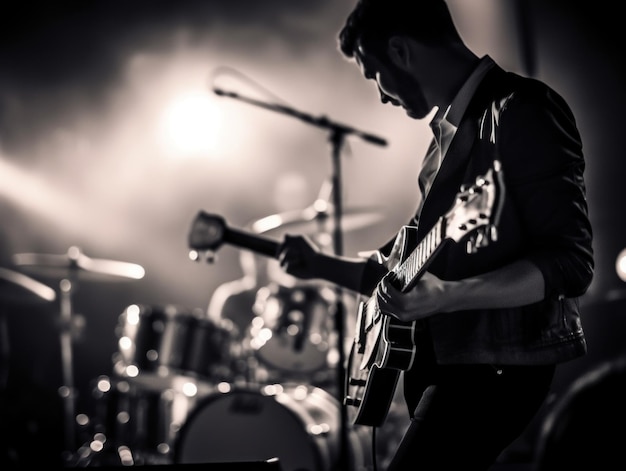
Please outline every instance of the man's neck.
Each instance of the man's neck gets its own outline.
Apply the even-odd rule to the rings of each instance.
[[[459,48],[451,49],[449,54],[444,56],[437,71],[439,75],[439,92],[433,105],[439,107],[438,117],[441,117],[447,110],[460,89],[476,67],[480,61],[479,57],[465,47]]]

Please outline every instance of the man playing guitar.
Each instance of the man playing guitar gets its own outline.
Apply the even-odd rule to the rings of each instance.
[[[584,355],[587,349],[577,301],[591,284],[594,269],[592,233],[586,207],[582,145],[572,112],[561,96],[542,82],[504,71],[488,56],[478,57],[464,44],[455,27],[444,0],[360,0],[339,35],[341,53],[356,62],[365,78],[374,81],[383,102],[403,107],[410,118],[421,119],[437,108],[431,125],[435,136],[419,177],[422,200],[407,226],[415,232],[413,247],[424,240],[454,202],[459,189],[471,185],[497,163],[505,192],[496,224],[472,237],[469,251],[464,243],[449,243],[416,257],[424,268],[409,283],[398,279],[393,249],[399,246],[397,237],[379,249],[380,259],[353,259],[321,253],[305,236],[286,235],[276,255],[287,273],[303,279],[321,278],[367,296],[375,314],[365,314],[369,328],[386,318],[407,324],[415,350],[404,371],[404,394],[411,421],[388,470],[485,470],[495,463],[503,450],[522,434],[546,398],[557,365]],[[366,350],[366,360],[358,366],[368,368],[375,361]]]

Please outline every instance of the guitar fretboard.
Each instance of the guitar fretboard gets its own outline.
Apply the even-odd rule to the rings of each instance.
[[[406,259],[395,267],[393,271],[396,278],[402,291],[407,291],[419,278],[425,269],[435,253],[441,246],[444,239],[444,219],[442,216],[438,221]]]

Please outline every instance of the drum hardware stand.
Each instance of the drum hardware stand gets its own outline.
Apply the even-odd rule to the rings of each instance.
[[[73,316],[72,299],[73,283],[69,278],[64,278],[59,282],[59,286],[61,295],[60,300],[60,318],[61,322],[60,327],[61,359],[63,384],[59,389],[59,393],[63,400],[64,408],[64,417],[65,447],[66,453],[73,453],[76,447],[74,417],[75,419],[75,403],[76,393],[74,385],[72,341],[72,330]]]
[[[217,95],[237,99],[241,101],[295,117],[307,123],[330,131],[330,135],[332,166],[332,192],[334,208],[333,215],[333,243],[335,255],[339,256],[343,255],[342,218],[342,195],[341,152],[346,135],[353,134],[371,143],[382,146],[386,146],[386,140],[377,136],[363,132],[343,124],[334,122],[323,116],[316,117],[283,105],[265,103],[258,100],[246,97],[234,92],[213,88],[213,92]],[[340,395],[339,400],[341,413],[340,422],[340,450],[339,457],[335,470],[340,471],[351,470],[348,449],[348,423],[347,410],[343,403],[343,392],[345,384],[346,370],[345,364],[346,358],[344,346],[345,326],[345,307],[343,301],[343,289],[337,285],[336,294],[335,327],[337,331],[339,344],[338,349],[339,355],[337,373],[338,390]]]
[[[56,292],[52,288],[18,272],[0,267],[0,392],[2,396],[3,417],[4,415],[4,394],[9,392],[10,388],[11,352],[9,327],[7,321],[7,314],[11,308],[19,305],[30,306],[35,304],[50,303],[56,300]],[[11,419],[5,423],[0,423],[1,432],[4,438],[12,425]],[[7,439],[5,446],[6,450],[16,451]],[[12,407],[10,399],[6,405]],[[11,396],[7,395],[7,399]]]
[[[3,306],[0,306],[0,393],[4,393],[8,388],[8,383],[10,368],[10,339],[8,331],[7,319],[5,310]]]
[[[76,400],[79,394],[75,385],[73,366],[73,341],[77,333],[78,322],[73,309],[72,297],[77,285],[76,277],[71,272],[69,277],[61,279],[59,283],[60,301],[60,323],[59,323],[61,355],[62,379],[62,385],[58,388],[58,392],[63,402],[64,436],[64,449],[62,457],[66,464],[75,465],[77,460],[76,451],[78,446],[76,432]]]

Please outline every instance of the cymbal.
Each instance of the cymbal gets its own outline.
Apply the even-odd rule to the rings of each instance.
[[[312,205],[302,210],[292,210],[264,217],[252,223],[251,227],[253,231],[260,234],[282,230],[290,232],[310,234],[317,233],[327,233],[333,231],[334,219],[334,209],[332,205],[319,199]],[[383,213],[376,208],[366,207],[351,207],[343,210],[341,220],[341,230],[346,231],[352,231],[370,226],[383,219]]]
[[[52,288],[21,273],[0,267],[0,303],[4,301],[13,303],[50,302],[56,300],[56,293]]]
[[[73,279],[77,278],[94,281],[113,281],[123,279],[142,279],[146,270],[140,265],[126,262],[96,258],[92,258],[82,253],[78,247],[72,245],[66,254],[44,254],[28,253],[14,254],[13,259],[14,263],[34,274],[60,279],[67,278]]]

